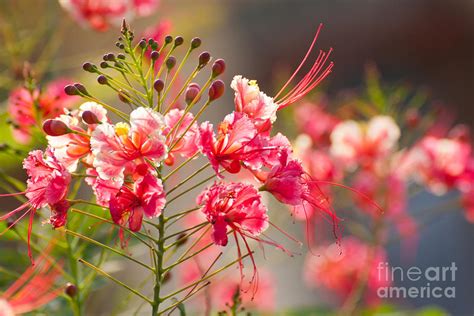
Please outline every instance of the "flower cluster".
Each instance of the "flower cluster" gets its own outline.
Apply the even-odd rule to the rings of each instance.
[[[273,98],[262,92],[256,82],[236,75],[230,85],[234,93],[234,111],[226,116],[215,128],[209,121],[200,122],[201,114],[224,94],[225,83],[217,78],[224,73],[226,65],[223,59],[216,59],[210,67],[210,76],[202,86],[195,81],[195,77],[210,64],[211,57],[208,52],[202,52],[194,69],[184,80],[180,71],[193,51],[200,47],[201,39],[193,38],[181,62],[174,56],[184,43],[184,38],[159,35],[134,42],[134,34],[124,21],[117,46],[122,52],[105,54],[99,66],[89,62],[82,65],[85,71],[97,75],[97,82],[117,93],[120,100],[132,109],[129,113],[96,98],[80,83],[66,85],[63,92],[69,96],[80,96],[88,101],[76,108],[63,107],[52,116],[43,115],[42,127],[48,143],[47,149],[30,151],[23,164],[28,176],[26,191],[16,194],[26,196],[27,202],[3,216],[0,220],[12,219],[19,214],[11,223],[10,228],[29,213],[28,241],[31,240],[34,216],[37,211],[45,208],[50,210],[49,223],[55,228],[67,226],[71,208],[81,204],[88,204],[108,211],[109,220],[93,214],[88,215],[119,227],[122,245],[126,246],[125,232],[145,243],[153,254],[153,268],[149,267],[156,275],[155,298],[149,301],[155,314],[168,296],[160,296],[161,285],[171,268],[195,257],[205,249],[195,249],[191,257],[184,254],[175,264],[165,269],[163,256],[167,250],[181,247],[180,241],[165,245],[169,238],[179,235],[165,232],[171,218],[179,220],[195,211],[203,214],[204,222],[181,232],[187,238],[206,228],[212,245],[226,247],[231,236],[237,249],[237,258],[232,264],[238,263],[243,281],[243,258],[250,257],[254,272],[251,280],[253,284],[252,298],[257,290],[258,277],[255,256],[251,242],[255,241],[290,252],[264,233],[271,226],[276,227],[270,220],[270,215],[262,197],[262,192],[268,192],[280,202],[306,213],[306,209],[319,210],[330,217],[335,228],[338,220],[319,184],[319,180],[305,171],[302,162],[294,156],[291,142],[282,134],[272,132],[279,111],[302,98],[330,73],[333,63],[326,65],[330,52],[320,52],[308,73],[287,92],[287,87],[292,84],[314,47],[316,35],[302,63],[277,95]],[[197,197],[195,207],[189,211],[170,213],[170,206],[177,198],[212,180]],[[182,167],[200,158],[207,161],[206,165],[183,179],[174,187],[168,188],[169,178],[176,180]],[[91,7],[100,11],[100,5],[72,1],[95,27],[104,27],[104,20],[97,20]],[[172,193],[209,167],[213,169],[212,176],[179,194]],[[77,191],[71,187],[73,183],[86,184],[94,198],[90,201],[74,199]],[[92,239],[66,227],[63,232],[90,242]],[[252,175],[253,181],[245,182],[234,178],[245,175]],[[151,235],[145,224],[157,228],[158,237]],[[204,282],[208,277],[203,276],[197,282]],[[82,210],[74,210],[80,214],[89,214]],[[99,246],[111,248],[99,242],[94,242]],[[120,255],[131,258],[124,253],[116,250]],[[124,9],[117,3],[117,10]],[[117,71],[122,77],[114,76]]]

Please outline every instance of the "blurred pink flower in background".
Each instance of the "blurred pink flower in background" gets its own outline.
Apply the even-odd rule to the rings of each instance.
[[[385,263],[387,259],[384,249],[381,247],[374,248],[353,237],[348,237],[342,239],[341,243],[334,243],[325,247],[320,247],[315,250],[316,255],[310,254],[307,256],[305,266],[305,278],[308,285],[312,287],[323,287],[332,291],[339,296],[340,300],[345,300],[356,288],[362,278],[367,278],[366,282],[367,286],[364,299],[370,304],[376,304],[379,300],[376,293],[378,288],[388,286],[391,282],[380,276],[385,276],[383,269],[379,274],[378,263]],[[380,265],[385,269],[388,268],[384,265]]]
[[[310,136],[313,143],[318,146],[324,146],[330,144],[330,135],[335,126],[340,122],[340,119],[326,111],[326,104],[322,102],[316,103],[307,102],[295,107],[295,117],[298,127],[301,132]]]
[[[37,309],[53,300],[61,294],[62,289],[55,288],[55,282],[60,275],[59,269],[55,264],[52,258],[47,258],[51,249],[47,249],[37,261],[36,264],[31,266],[20,275],[12,285],[4,292],[0,296],[0,316],[13,316],[28,313]]]
[[[331,133],[331,146],[330,150],[335,159],[339,159],[345,163],[351,168],[359,164],[363,167],[370,167],[380,159],[382,159],[393,153],[397,146],[398,141],[400,137],[400,129],[392,118],[388,116],[375,116],[369,120],[366,124],[350,120],[344,121],[338,124]]]
[[[35,89],[31,92],[24,87],[17,88],[10,93],[7,110],[10,116],[13,129],[13,136],[19,142],[25,144],[31,141],[34,127],[40,125],[43,120],[47,119],[54,118],[64,113],[64,109],[68,109],[72,108],[77,100],[77,97],[67,95],[64,91],[64,87],[71,82],[64,79],[58,79],[48,84],[44,90]]]
[[[113,24],[117,25],[125,18],[129,20],[136,16],[147,16],[152,14],[158,6],[160,0],[59,0],[59,2],[71,15],[77,22],[84,26],[88,26],[97,31],[106,31]]]

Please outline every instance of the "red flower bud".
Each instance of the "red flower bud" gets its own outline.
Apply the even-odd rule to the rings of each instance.
[[[211,85],[208,92],[209,98],[210,102],[219,98],[223,95],[225,88],[225,86],[222,80],[215,80]]]
[[[91,111],[84,111],[82,114],[82,118],[85,123],[90,124],[97,124],[101,123],[97,116]]]
[[[43,124],[43,129],[46,134],[52,136],[59,136],[64,135],[70,132],[70,130],[67,125],[63,122],[59,120],[53,119],[47,119]]]

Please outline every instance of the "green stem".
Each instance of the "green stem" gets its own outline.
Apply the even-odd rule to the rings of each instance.
[[[159,238],[157,244],[157,249],[156,253],[157,255],[157,259],[155,271],[155,276],[154,297],[152,307],[152,316],[158,315],[159,308],[162,301],[161,296],[160,298],[161,287],[165,270],[163,268],[163,259],[165,251],[165,221],[164,212],[162,212],[159,217],[158,220]]]
[[[78,316],[82,316],[82,308],[81,295],[82,297],[81,289],[81,285],[78,268],[77,261],[74,255],[74,252],[72,248],[70,236],[66,236],[67,250],[67,254],[70,268],[73,279],[76,286],[78,290],[77,294],[71,298],[73,305],[74,315]]]

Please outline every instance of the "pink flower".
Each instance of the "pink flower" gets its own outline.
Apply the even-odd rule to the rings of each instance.
[[[108,206],[111,199],[116,196],[122,186],[122,181],[116,181],[112,179],[107,180],[101,179],[95,169],[91,168],[87,168],[87,174],[89,176],[85,178],[86,183],[91,186],[95,196],[96,196],[96,200],[97,204],[104,206]]]
[[[148,174],[134,183],[133,190],[124,185],[114,197],[110,201],[109,207],[112,218],[114,222],[123,226],[127,223],[131,231],[139,231],[142,225],[143,215],[152,218],[159,216],[166,203],[165,193],[160,179],[150,174]]]
[[[230,87],[235,91],[235,96],[234,100],[236,112],[245,113],[255,124],[259,132],[265,132],[269,130],[276,119],[276,113],[278,109],[278,105],[274,103],[272,98],[261,92],[256,82],[257,81],[251,81],[239,75],[234,77]]]
[[[100,124],[93,133],[90,141],[92,153],[94,154],[94,159],[93,164],[97,172],[102,179],[123,182],[124,177],[124,173],[131,174],[144,174],[140,168],[148,165],[147,159],[157,164],[167,157],[167,149],[164,136],[162,134],[165,127],[162,115],[148,108],[141,107],[134,110],[130,116],[130,125],[123,123],[119,123],[115,125],[107,123]]]
[[[47,304],[56,298],[61,294],[61,289],[55,288],[54,284],[60,275],[59,269],[52,265],[53,259],[47,258],[48,254],[43,254],[38,260],[36,264],[31,266],[25,271],[19,277],[7,290],[0,295],[0,316],[13,316],[31,312]]]
[[[199,130],[197,124],[193,122],[194,118],[193,114],[189,112],[185,114],[184,118],[177,129],[176,129],[171,136],[169,133],[182,117],[184,113],[184,110],[173,109],[165,115],[164,120],[166,127],[163,132],[163,134],[168,137],[166,142],[169,148],[173,145],[173,148],[170,152],[166,162],[171,165],[174,161],[174,155],[178,154],[186,158],[190,158],[199,151],[198,145],[200,140]],[[175,146],[174,143],[182,136],[185,131],[187,132]],[[191,127],[188,126],[192,123]]]
[[[212,238],[215,244],[222,246],[226,246],[228,242],[228,238],[227,233],[229,228],[233,231],[234,237],[237,232],[245,241],[245,236],[254,239],[268,228],[268,218],[266,206],[261,202],[261,197],[258,192],[253,186],[240,183],[226,183],[220,182],[213,185],[202,192],[197,199],[197,204],[201,206],[201,211],[206,215],[207,219],[213,226]]]
[[[93,159],[90,146],[90,136],[97,126],[101,123],[105,123],[108,121],[107,112],[102,106],[94,102],[85,102],[78,109],[59,116],[55,119],[67,124],[65,125],[73,132],[58,136],[47,136],[49,146],[54,149],[55,157],[72,172],[77,169],[78,163],[82,158],[87,165],[91,165]],[[84,122],[82,117],[85,112],[94,116],[94,120],[99,121],[96,124]]]
[[[111,24],[119,24],[123,18],[132,19],[135,15],[142,16],[146,16],[152,14],[157,7],[159,2],[158,0],[58,0],[64,9],[68,11],[74,19],[82,25],[88,26],[97,31],[107,31]]]
[[[372,248],[368,245],[354,238],[350,237],[342,240],[341,245],[334,243],[327,247],[321,247],[315,250],[318,255],[308,255],[306,259],[305,268],[305,277],[307,284],[313,287],[322,286],[332,291],[344,301],[356,288],[360,278],[364,277],[364,273],[368,273],[367,286],[364,297],[369,304],[377,303],[378,299],[376,290],[380,287],[390,286],[390,281],[386,276],[387,267],[385,263],[387,259],[383,248]]]
[[[14,210],[0,217],[0,221],[6,220],[17,213],[27,208],[27,210],[7,228],[7,230],[24,217],[30,213],[30,218],[28,230],[28,252],[31,259],[32,257],[31,250],[29,242],[30,240],[34,215],[38,209],[49,206],[51,210],[51,217],[49,221],[55,229],[65,224],[67,214],[68,204],[65,200],[71,179],[71,176],[65,167],[59,163],[53,154],[52,150],[49,147],[44,154],[41,150],[35,150],[29,153],[28,157],[23,162],[23,167],[26,171],[28,176],[26,192],[0,195],[1,196],[13,196],[25,194],[29,201],[23,204]]]
[[[272,168],[270,172],[266,176],[262,190],[270,192],[274,197],[284,204],[295,205],[299,205],[303,203],[305,195],[308,189],[307,181],[303,177],[305,173],[301,164],[299,161],[290,159],[285,153],[280,160],[280,163]]]
[[[157,8],[159,4],[159,0],[133,0],[133,6],[138,16],[147,16],[152,14]]]
[[[282,203],[295,207],[294,212],[300,219],[309,219],[317,210],[329,216],[333,224],[335,234],[339,220],[331,208],[328,198],[323,192],[318,184],[318,180],[314,180],[309,174],[304,171],[300,162],[289,158],[287,153],[283,153],[280,158],[279,164],[275,165],[266,175],[260,176],[263,184],[260,190],[269,192]],[[304,213],[300,217],[299,213]]]
[[[376,116],[369,121],[366,126],[354,121],[344,121],[338,124],[331,133],[331,146],[330,151],[333,156],[352,167],[359,163],[363,166],[369,166],[393,152],[397,145],[400,134],[400,130],[392,118],[387,116]]]
[[[27,89],[22,87],[14,90],[10,93],[8,104],[8,112],[12,121],[13,133],[14,138],[19,142],[25,144],[30,141],[35,127],[39,121],[50,118],[54,118],[63,113],[65,109],[71,108],[74,104],[77,98],[66,95],[63,88],[69,81],[62,79],[51,82],[44,91],[35,90],[31,93]]]
[[[219,166],[221,166],[231,173],[236,173],[240,171],[241,166],[241,162],[248,161],[250,157],[254,158],[255,152],[249,152],[251,146],[255,141],[257,135],[257,131],[249,118],[241,113],[235,112],[226,116],[223,122],[219,124],[217,136],[214,134],[213,125],[208,122],[204,122],[200,127],[200,132],[201,136],[200,143],[201,151],[207,156],[210,161],[212,166],[217,174],[219,171]]]
[[[416,175],[420,181],[427,185],[431,191],[437,194],[442,194],[455,185],[464,178],[468,166],[471,153],[471,145],[467,142],[463,140],[452,138],[442,138],[431,136],[426,136],[411,151],[407,156],[404,163],[410,165],[412,173]]]
[[[305,103],[301,105],[298,105],[295,109],[295,121],[300,130],[311,137],[312,141],[319,146],[325,146],[330,144],[330,135],[334,128],[340,121],[340,119],[327,112],[322,105],[311,103]]]
[[[24,161],[23,166],[28,175],[26,196],[29,200],[29,202],[34,209],[39,209],[48,205],[54,205],[62,201],[66,196],[71,179],[71,176],[64,166],[57,161],[51,149],[48,148],[45,153],[39,150],[32,151]]]

